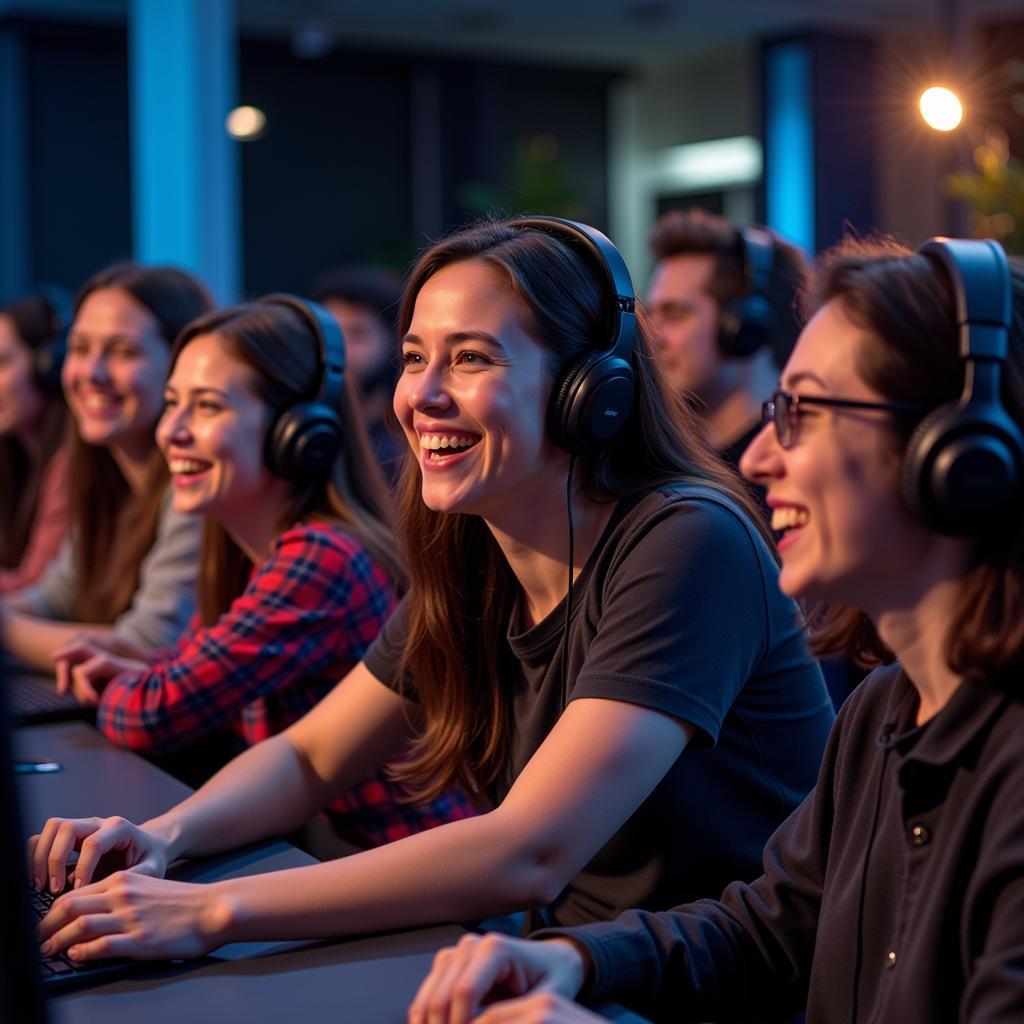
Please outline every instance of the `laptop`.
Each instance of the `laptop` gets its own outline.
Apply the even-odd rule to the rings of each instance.
[[[0,1020],[30,1024],[46,1021],[40,992],[48,995],[115,979],[155,965],[141,961],[122,959],[76,964],[65,956],[45,957],[40,955],[36,927],[51,905],[54,897],[34,889],[29,878],[26,860],[23,821],[20,815],[14,777],[20,763],[13,760],[8,727],[10,720],[4,701],[0,700],[0,869],[11,882],[8,892],[8,906],[0,916],[0,947],[5,953],[0,959]],[[11,694],[11,685],[31,681],[7,677],[4,664],[0,659],[0,694]],[[51,766],[41,763],[41,771],[51,770]]]
[[[34,675],[22,670],[8,668],[4,685],[8,715],[12,726],[28,725],[76,719],[95,720],[95,709],[79,703],[72,695],[59,693],[52,678],[40,675]]]

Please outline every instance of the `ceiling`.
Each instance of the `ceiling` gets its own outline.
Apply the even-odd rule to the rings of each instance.
[[[502,0],[235,0],[240,26],[249,34],[289,37],[312,56],[338,48],[436,52],[580,66],[647,68],[695,62],[718,51],[739,46],[752,39],[815,28],[845,31],[926,33],[978,21],[995,21],[1023,15],[1023,0],[806,0]],[[131,0],[0,0],[0,14],[79,20],[124,20]]]

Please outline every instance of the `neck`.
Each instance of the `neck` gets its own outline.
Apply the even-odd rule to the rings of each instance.
[[[536,501],[531,497],[530,508],[515,514],[486,519],[487,524],[524,592],[523,616],[526,627],[537,624],[549,615],[566,596],[568,588],[568,536],[564,478],[549,493],[536,495]],[[574,534],[572,574],[575,581],[595,547],[614,510],[614,503],[596,504],[575,493],[573,499],[573,520]]]
[[[258,565],[269,557],[273,543],[281,532],[285,508],[290,496],[290,485],[284,480],[275,480],[262,494],[261,502],[241,511],[239,515],[220,518],[221,524],[254,565]]]
[[[954,624],[954,610],[961,590],[967,559],[967,542],[944,537],[936,554],[901,588],[890,592],[885,607],[870,615],[882,640],[894,653],[917,691],[920,702],[917,719],[919,724],[931,718],[945,706],[959,687],[961,679],[946,663],[946,643]]]
[[[720,451],[738,440],[760,421],[762,402],[770,396],[777,383],[777,372],[770,350],[763,349],[749,358],[730,361],[723,371],[727,378],[725,387],[706,397],[707,406],[704,415],[707,426],[707,438],[712,447]]]

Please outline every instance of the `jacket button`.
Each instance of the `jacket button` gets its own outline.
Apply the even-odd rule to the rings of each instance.
[[[891,970],[895,968],[897,956],[896,951],[889,951],[886,960],[886,969]]]
[[[922,846],[927,844],[931,838],[930,830],[926,826],[919,824],[915,824],[911,826],[910,835],[912,843],[916,846]]]

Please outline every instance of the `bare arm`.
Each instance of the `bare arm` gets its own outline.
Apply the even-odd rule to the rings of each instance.
[[[647,797],[683,750],[692,730],[673,718],[633,705],[605,700],[579,700],[572,703],[498,809],[479,817],[458,821],[340,861],[264,877],[260,882],[242,879],[221,883],[220,890],[229,911],[223,941],[273,935],[277,937],[322,936],[417,925],[448,920],[465,920],[549,903]]]
[[[8,653],[25,663],[39,669],[50,670],[54,669],[54,652],[84,635],[102,640],[112,635],[112,627],[46,619],[20,611],[9,602],[4,602],[0,607],[0,634],[2,645]]]
[[[73,873],[76,888],[91,882],[101,858],[149,874],[162,875],[170,860],[212,854],[294,829],[336,796],[390,759],[408,738],[409,727],[401,698],[378,682],[362,665],[356,666],[335,689],[289,731],[258,744],[235,759],[186,800],[140,827],[120,818],[48,819],[40,834],[29,839],[28,854],[34,879],[49,880],[53,891],[61,892],[69,857],[76,848],[81,853]]]
[[[453,822],[382,847],[325,864],[191,888],[124,872],[60,899],[42,929],[59,949],[82,940],[82,956],[127,955],[158,956],[175,949],[211,949],[226,942],[258,938],[314,938],[473,918],[549,903],[647,797],[686,746],[693,728],[659,712],[620,702],[593,699],[573,701],[499,808],[479,817]],[[385,694],[386,701],[401,701],[361,667],[321,705],[280,737],[244,755],[182,805],[145,827],[166,837],[172,856],[212,852],[300,821],[308,808],[324,801],[342,779],[356,780],[345,760],[358,754],[331,710],[347,705],[356,695]],[[390,705],[399,717],[381,723],[398,733],[400,704]],[[177,887],[172,900],[161,896],[169,884]],[[139,904],[151,905],[152,915],[136,913]],[[280,753],[285,743],[296,753]],[[378,742],[367,738],[363,751]]]

